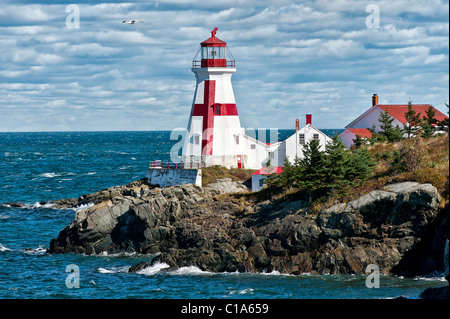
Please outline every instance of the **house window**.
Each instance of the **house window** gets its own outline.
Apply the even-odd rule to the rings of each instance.
[[[215,115],[219,115],[221,114],[221,110],[220,105],[215,105],[214,108],[215,111]]]
[[[275,158],[274,157],[274,152],[269,152],[268,154],[271,159]]]
[[[199,144],[200,140],[200,136],[199,135],[195,135],[194,138],[194,144],[197,145]]]
[[[262,187],[264,186],[266,182],[266,178],[261,178],[259,181],[259,186]]]
[[[319,134],[313,134],[313,139],[318,140],[319,138]]]
[[[304,145],[305,143],[305,135],[303,134],[299,134],[299,144]]]
[[[251,149],[256,149],[256,144],[251,144],[250,148],[251,146]]]
[[[236,143],[238,146],[239,142],[239,135],[236,135],[235,138]]]

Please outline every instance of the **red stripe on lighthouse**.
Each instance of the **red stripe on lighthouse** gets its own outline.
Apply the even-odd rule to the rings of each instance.
[[[214,116],[237,116],[238,114],[236,104],[227,103],[221,104],[219,103],[215,104],[215,96],[216,80],[204,80],[204,97],[203,104],[195,104],[193,109],[192,116],[203,116],[203,126],[202,149],[202,155],[212,155],[213,145]],[[219,114],[216,114],[215,106],[219,106],[220,108]]]
[[[193,116],[203,116],[203,126],[202,149],[202,155],[212,155],[213,138],[214,116],[214,108],[213,106],[215,98],[215,80],[204,80],[204,99],[203,104],[194,104]]]

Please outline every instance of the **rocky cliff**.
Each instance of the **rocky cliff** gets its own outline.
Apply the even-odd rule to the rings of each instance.
[[[431,235],[441,232],[439,236],[448,238],[448,210],[439,210],[440,196],[432,185],[409,182],[390,185],[381,190],[374,191],[354,201],[336,205],[315,215],[311,214],[303,201],[281,203],[266,201],[250,206],[240,205],[239,197],[244,195],[223,194],[227,188],[237,192],[246,189],[238,183],[224,187],[224,183],[202,188],[191,184],[162,188],[152,188],[142,180],[127,185],[113,188],[72,200],[55,202],[60,206],[94,203],[92,207],[77,212],[75,218],[50,244],[49,253],[63,253],[72,252],[88,254],[113,253],[126,251],[144,254],[158,254],[154,261],[164,262],[173,267],[196,266],[203,270],[217,272],[230,271],[249,272],[276,271],[293,274],[308,272],[322,274],[364,273],[367,264],[377,264],[383,273],[418,274],[435,270],[443,271],[443,254],[430,255],[426,245],[433,246],[436,251],[440,249],[441,242]],[[412,261],[416,261],[415,265],[407,265]]]

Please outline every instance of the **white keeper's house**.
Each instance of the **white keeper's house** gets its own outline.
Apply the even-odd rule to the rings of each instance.
[[[241,126],[231,81],[231,77],[236,70],[235,61],[225,42],[216,37],[217,27],[211,33],[211,37],[201,43],[198,51],[193,61],[191,70],[195,73],[196,85],[191,111],[188,123],[187,132],[182,149],[181,161],[185,167],[203,167],[215,165],[219,165],[229,168],[261,169],[270,160],[271,166],[282,167],[286,158],[293,162],[296,156],[302,158],[304,145],[313,138],[319,140],[322,150],[325,150],[325,144],[332,139],[313,126],[311,114],[306,115],[306,125],[300,129],[298,118],[296,122],[296,129],[294,134],[285,140],[271,144],[262,142],[246,134],[245,129]]]

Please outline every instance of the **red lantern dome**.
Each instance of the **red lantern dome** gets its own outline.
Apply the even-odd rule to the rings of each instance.
[[[216,37],[217,27],[215,27],[213,31],[211,31],[212,36],[208,39],[200,43],[200,47],[193,61],[193,68],[214,67],[228,67],[235,68],[235,63],[234,59],[225,42]],[[201,60],[198,62],[198,58],[199,52],[201,55]]]

